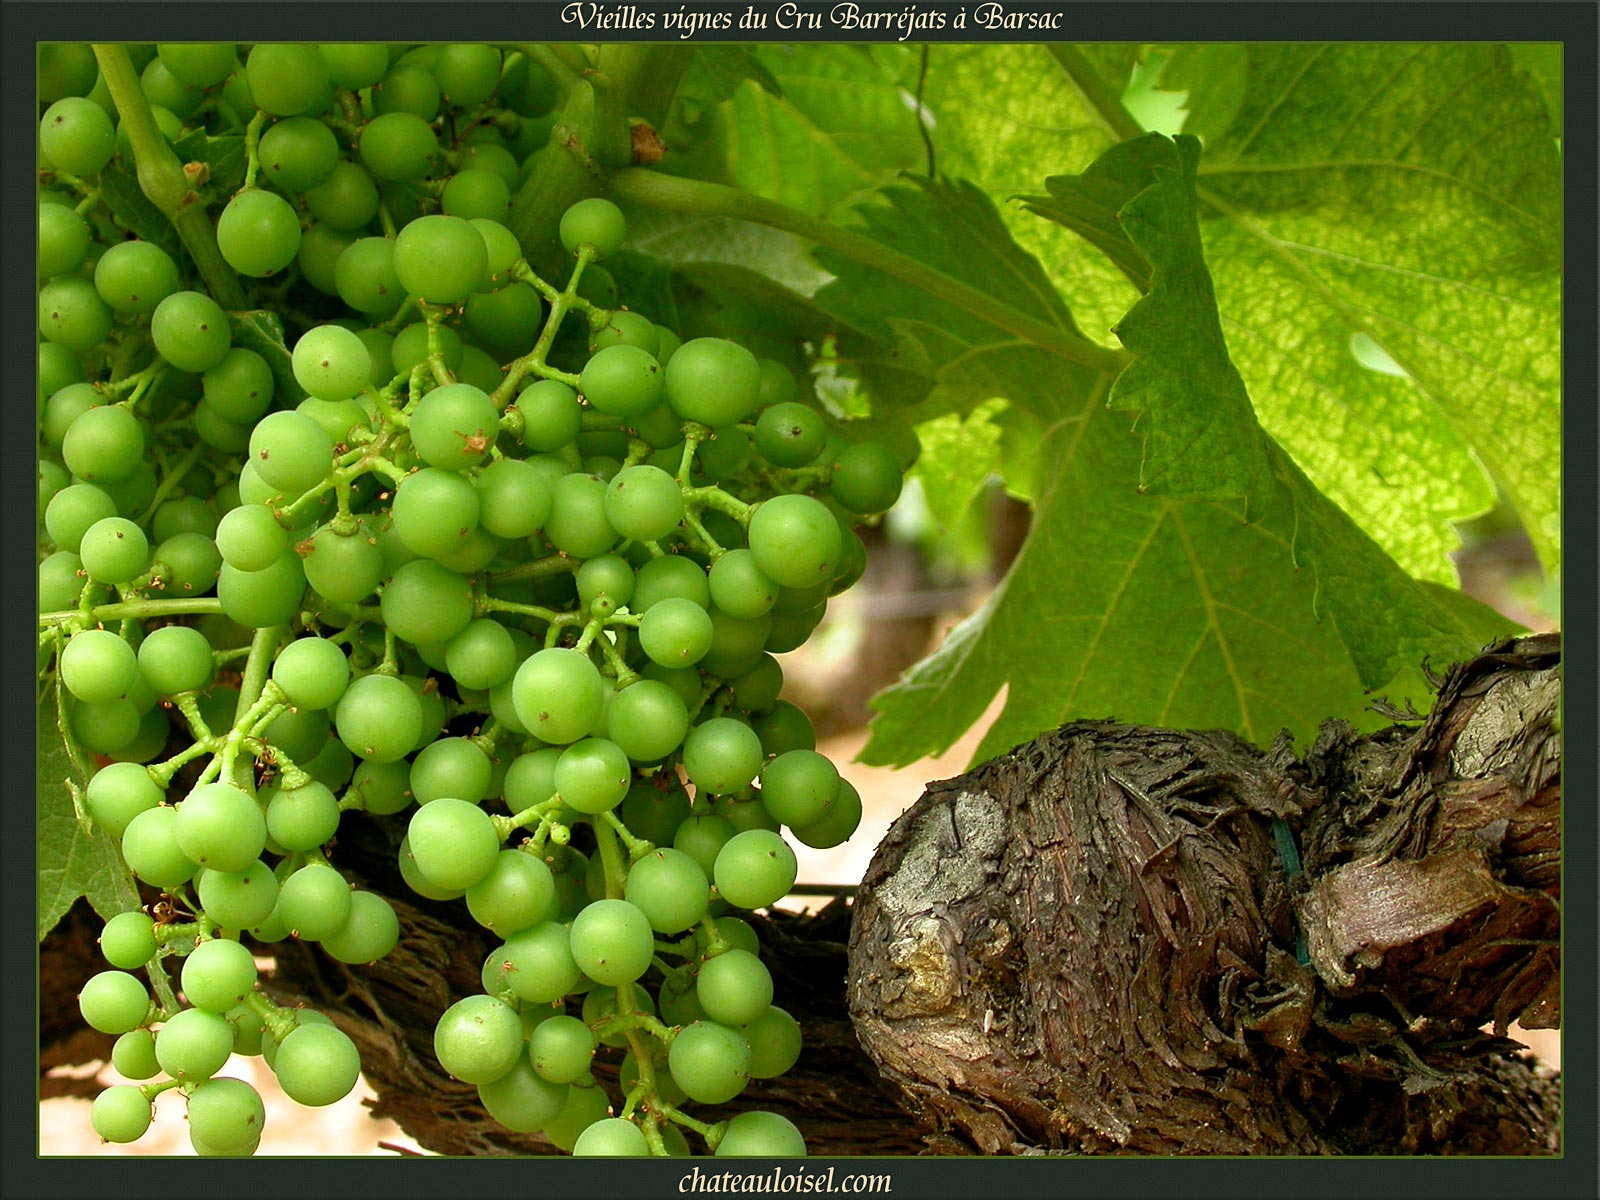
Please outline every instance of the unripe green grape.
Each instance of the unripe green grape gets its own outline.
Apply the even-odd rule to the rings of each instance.
[[[776,820],[788,826],[812,825],[827,815],[840,792],[840,776],[832,762],[814,750],[796,749],[777,756],[763,768],[761,775],[762,803]]]
[[[513,701],[519,718],[534,735],[547,744],[564,745],[578,740],[593,728],[602,715],[605,691],[599,672],[585,653],[558,647],[539,651],[521,663],[513,680]]]
[[[192,291],[176,291],[165,297],[157,304],[151,315],[151,336],[157,352],[172,365],[182,371],[202,373],[219,365],[226,357],[231,345],[231,335],[225,313],[217,303],[203,293]]]
[[[755,829],[737,833],[718,851],[713,870],[713,881],[719,894],[733,906],[753,910],[771,905],[788,893],[797,876],[797,861],[793,851],[779,834],[767,830]]]
[[[212,1152],[222,1154],[251,1153],[260,1139],[266,1116],[262,1098],[251,1085],[241,1080],[223,1077],[209,1080],[195,1088],[188,1096],[187,1115],[191,1139],[197,1148],[203,1146]]]
[[[296,341],[292,356],[292,368],[296,379],[307,392],[326,400],[339,400],[353,397],[367,386],[371,373],[371,362],[365,345],[354,331],[335,325],[319,325],[309,330]],[[323,463],[317,477],[327,470],[327,464]],[[314,478],[301,486],[310,486]]]
[[[688,709],[684,702],[669,685],[652,679],[642,679],[617,692],[606,714],[607,736],[633,761],[643,763],[663,762],[681,743],[688,731]]]
[[[349,683],[349,661],[342,647],[326,638],[306,637],[292,641],[280,651],[272,666],[272,677],[295,707],[311,709],[329,709],[336,703]]]
[[[252,97],[259,108],[276,116],[294,116],[318,110],[330,95],[331,83],[327,66],[315,45],[303,43],[281,43],[263,42],[253,46],[246,59],[246,76]]]
[[[352,891],[350,895],[350,914],[337,930],[323,935],[320,941],[324,950],[338,961],[351,964],[370,963],[387,955],[398,942],[400,932],[398,918],[392,906],[380,896],[370,891]]]
[[[196,1007],[223,1014],[239,1004],[254,990],[257,974],[253,956],[249,950],[238,942],[222,938],[214,938],[203,942],[192,950],[184,960],[181,975],[181,984],[188,1002]]]
[[[441,195],[441,211],[449,215],[467,219],[479,218],[502,221],[509,216],[511,201],[511,189],[501,177],[487,170],[466,168],[458,171],[446,185]]]
[[[712,879],[716,859],[722,848],[738,831],[726,818],[711,814],[692,815],[680,822],[673,836],[673,847],[691,857],[702,869],[708,880]]]
[[[652,604],[644,613],[638,628],[639,646],[652,661],[669,668],[691,667],[702,659],[711,647],[715,631],[711,615],[704,608],[690,600],[679,597],[666,597]]]
[[[215,540],[224,562],[238,571],[260,571],[272,566],[289,547],[289,536],[268,507],[258,504],[242,504],[223,515],[218,524]]]
[[[494,767],[487,754],[471,739],[463,737],[437,738],[417,754],[410,771],[410,786],[417,803],[425,805],[444,796],[475,803],[489,796]]]
[[[809,718],[797,707],[788,701],[778,700],[769,712],[752,718],[751,724],[761,741],[764,753],[768,756],[775,756],[796,748],[814,749],[816,745],[815,733]]]
[[[91,236],[87,225],[75,210],[58,205],[46,204],[38,208],[38,275],[45,279],[71,271],[82,263],[90,247]]]
[[[78,633],[69,639],[60,656],[60,679],[77,699],[90,703],[115,699],[132,687],[138,676],[138,659],[135,651],[125,640],[108,630],[90,629]]]
[[[487,248],[479,231],[462,218],[439,214],[416,218],[400,230],[395,243],[394,264],[397,275],[408,293],[434,304],[460,304],[477,289],[484,277],[487,265]]]
[[[455,383],[438,387],[423,396],[411,414],[410,434],[417,453],[433,467],[459,471],[478,464],[487,456],[498,434],[499,413],[489,395],[469,384]]]
[[[142,765],[132,763],[113,763],[101,768],[91,777],[85,794],[91,816],[114,837],[122,837],[127,826],[139,813],[158,807],[165,794]]]
[[[116,914],[106,923],[98,939],[102,954],[112,966],[130,971],[147,964],[154,956],[157,948],[154,933],[154,920],[141,910]]]
[[[137,977],[124,971],[107,970],[90,977],[84,984],[78,996],[79,1010],[85,1022],[99,1032],[115,1035],[124,1034],[144,1024],[151,1003],[147,988]]]
[[[210,1078],[224,1065],[231,1054],[234,1040],[233,1028],[223,1015],[199,1008],[188,1008],[172,1015],[156,1034],[155,1051],[162,1070],[175,1079],[196,1081]]]
[[[88,577],[99,584],[126,584],[141,576],[150,564],[150,543],[139,526],[122,517],[103,517],[84,531],[82,541],[78,542],[78,557]]]
[[[603,198],[595,197],[576,202],[563,213],[559,225],[560,240],[569,253],[575,254],[580,245],[588,244],[594,247],[597,259],[604,259],[619,250],[626,238],[626,221],[621,211],[613,202]]]
[[[355,758],[343,743],[330,736],[321,749],[309,760],[299,765],[318,782],[334,791],[343,788],[350,779],[355,767]]]
[[[574,919],[571,935],[571,947],[574,960],[585,975],[599,983],[612,986],[638,979],[649,967],[654,954],[654,936],[648,919],[640,909],[624,900],[604,899],[590,904]]]
[[[762,1110],[750,1110],[737,1114],[729,1120],[714,1155],[720,1157],[804,1157],[807,1152],[803,1136],[793,1122],[778,1114]]]
[[[356,765],[351,780],[350,789],[360,800],[364,810],[375,815],[391,815],[402,811],[410,805],[412,798],[409,791],[410,763],[403,759],[386,762],[362,761]]]
[[[384,76],[372,93],[373,108],[378,115],[400,112],[413,114],[425,122],[431,122],[439,113],[441,97],[438,85],[430,72],[415,66],[398,64]]]
[[[38,66],[37,89],[39,99],[49,102],[72,96],[86,96],[95,86],[98,70],[91,46],[81,43],[39,43],[38,48]]]
[[[677,933],[694,926],[707,911],[710,900],[709,884],[704,872],[696,861],[681,851],[668,847],[659,847],[632,865],[625,886],[625,898],[643,912],[654,930],[663,933]]]
[[[108,1142],[124,1144],[136,1141],[147,1131],[152,1121],[152,1105],[139,1088],[129,1085],[114,1085],[101,1092],[95,1099],[91,1108],[91,1125],[97,1135]]]
[[[566,926],[552,920],[539,923],[510,935],[497,953],[505,986],[522,1000],[541,1004],[555,1002],[578,986],[582,973],[573,955],[570,933]],[[571,875],[555,875],[558,893],[563,879]]]
[[[217,218],[216,234],[219,251],[230,266],[243,275],[254,277],[266,277],[277,273],[294,261],[300,248],[301,234],[299,220],[292,206],[276,193],[258,188],[252,188],[235,194]]]
[[[792,494],[774,497],[760,504],[751,519],[749,527],[750,548],[759,567],[778,584],[788,587],[802,588],[830,579],[841,553],[842,537],[837,523],[826,507],[813,497]]]
[[[394,676],[369,674],[351,682],[338,702],[333,719],[340,739],[357,757],[385,762],[402,758],[412,750],[422,730],[423,714],[420,701],[407,685]]]
[[[834,461],[831,468],[830,487],[835,500],[849,512],[861,515],[870,515],[886,511],[898,499],[902,484],[902,476],[898,462],[886,448],[875,442],[861,442],[845,448]]]
[[[325,711],[302,708],[283,712],[266,727],[264,739],[273,752],[298,763],[307,761],[321,750],[330,735],[330,717]]]
[[[826,426],[822,415],[809,405],[790,400],[773,404],[762,411],[756,422],[754,439],[756,451],[774,465],[792,468],[803,467],[814,461],[823,446],[826,436]]]
[[[797,1061],[802,1048],[802,1031],[797,1021],[786,1010],[774,1005],[770,1005],[754,1020],[741,1028],[751,1046],[751,1074],[754,1079],[769,1079],[784,1075]]]
[[[534,1071],[550,1083],[563,1084],[575,1082],[588,1072],[597,1044],[592,1030],[583,1021],[568,1015],[557,1015],[548,1018],[535,1027],[529,1041],[529,1058]]]
[[[306,206],[317,221],[334,229],[349,231],[363,230],[373,219],[379,210],[380,197],[372,176],[362,165],[341,160],[322,182],[304,192]]]
[[[743,949],[734,948],[707,959],[698,972],[696,987],[700,1003],[711,1019],[730,1026],[744,1026],[757,1019],[770,1005],[774,993],[771,974],[757,956]]]
[[[84,588],[83,564],[78,555],[68,551],[56,551],[41,561],[38,570],[38,608],[41,613],[59,611],[76,607]]]
[[[328,524],[320,528],[304,546],[303,569],[308,583],[324,598],[335,603],[354,603],[366,599],[377,588],[382,572],[382,555],[370,533],[364,527],[350,534],[341,534]]]
[[[747,620],[737,620],[713,606],[709,611],[713,627],[712,645],[699,664],[704,671],[722,678],[735,678],[755,668],[759,663],[768,643],[774,617],[769,614]]]
[[[500,285],[495,291],[477,291],[467,299],[463,323],[474,339],[500,359],[519,357],[531,350],[539,335],[544,309],[538,293],[528,283],[501,278],[495,281]]]
[[[689,815],[690,804],[687,792],[673,774],[659,773],[654,777],[635,780],[618,811],[623,822],[634,834],[659,846],[670,847],[677,827]]]
[[[457,471],[425,466],[406,477],[396,490],[392,504],[395,528],[402,542],[415,553],[430,558],[443,558],[458,550],[477,529],[480,515],[478,494],[470,481]]]
[[[622,536],[638,541],[653,541],[664,537],[677,528],[683,517],[682,489],[672,476],[660,468],[645,463],[624,468],[615,475],[607,486],[604,503],[607,520]]]
[[[289,874],[278,889],[277,909],[284,922],[296,936],[306,940],[319,940],[338,931],[349,919],[352,907],[352,893],[349,883],[337,870],[320,863],[310,863]]]
[[[313,850],[329,841],[337,831],[340,815],[336,798],[327,786],[313,780],[293,789],[273,789],[266,810],[267,830],[273,841],[288,852],[303,852]]]
[[[339,161],[338,139],[324,122],[314,117],[296,116],[277,121],[262,133],[257,147],[261,173],[275,186],[289,194],[304,192],[320,184],[331,175]]]
[[[734,718],[718,717],[703,722],[690,732],[684,743],[683,763],[690,780],[703,793],[729,793],[748,786],[761,768],[761,749],[759,738],[749,726]]]
[[[445,642],[464,630],[474,615],[471,585],[466,578],[426,559],[403,564],[384,587],[381,600],[383,622],[399,637],[416,644],[436,644]]]
[[[573,472],[559,478],[552,489],[552,507],[544,532],[556,549],[576,558],[585,559],[608,553],[615,545],[619,536],[605,516],[607,482],[601,476],[583,472]]]
[[[579,390],[597,411],[624,418],[640,415],[656,406],[663,393],[664,371],[654,357],[644,350],[629,344],[614,344],[599,350],[588,360],[580,376]]]
[[[490,872],[466,891],[467,908],[477,922],[502,938],[552,918],[556,910],[555,884],[551,872],[542,860],[520,850],[509,849],[500,851]]]
[[[441,1066],[453,1077],[466,1083],[489,1084],[509,1073],[523,1055],[522,1027],[516,1011],[503,1001],[491,996],[475,995],[456,1002],[441,1014],[434,1033],[434,1049]]]
[[[138,1028],[118,1036],[112,1047],[111,1065],[118,1073],[128,1079],[143,1080],[154,1078],[161,1069],[155,1055],[154,1035],[148,1028]]]
[[[748,1040],[738,1031],[712,1021],[697,1021],[683,1028],[674,1040],[669,1053],[669,1068],[673,1078],[692,1100],[708,1104],[722,1104],[742,1092],[749,1082],[750,1050]]]
[[[478,1096],[488,1114],[498,1123],[513,1132],[532,1133],[542,1129],[561,1114],[573,1089],[565,1085],[552,1083],[540,1077],[526,1058],[519,1056],[510,1069],[495,1080],[477,1085]]]
[[[334,280],[336,292],[349,307],[376,319],[393,313],[405,298],[404,289],[393,269],[393,240],[381,237],[358,238],[342,249],[335,263]]]
[[[568,1086],[566,1100],[560,1113],[543,1126],[544,1136],[561,1150],[570,1153],[574,1148],[577,1138],[591,1125],[607,1117],[609,1102],[603,1089],[599,1085],[582,1086],[575,1084]]]
[[[61,276],[44,285],[38,292],[38,313],[39,329],[51,342],[75,351],[85,351],[105,340],[114,322],[114,315],[89,280],[76,276]]]
[[[319,47],[334,86],[357,91],[371,86],[381,80],[388,69],[389,61],[387,49],[382,43],[319,43]]]
[[[823,815],[810,823],[792,826],[791,830],[797,840],[812,848],[827,849],[844,844],[859,827],[863,814],[862,802],[858,790],[842,777],[836,799]]]
[[[193,627],[174,625],[153,630],[141,645],[137,656],[143,677],[157,693],[168,696],[204,688],[211,683],[215,670],[210,644],[202,633]]]
[[[177,807],[173,828],[179,849],[190,859],[199,865],[226,872],[243,870],[259,857],[265,845],[266,823],[257,800],[233,784],[213,783],[198,786]]]
[[[121,315],[144,315],[152,313],[162,301],[179,290],[180,278],[177,265],[166,251],[152,243],[141,241],[129,241],[110,246],[94,265],[94,288],[108,306]]]
[[[555,784],[564,801],[579,813],[594,814],[608,812],[619,804],[626,793],[631,779],[631,766],[627,755],[617,744],[605,738],[589,737],[573,743],[561,755],[555,767]]]
[[[515,402],[525,421],[521,441],[530,449],[542,452],[555,452],[575,440],[581,426],[582,410],[575,390],[558,380],[541,380],[524,389]]]
[[[681,417],[717,428],[733,425],[747,418],[754,410],[759,397],[761,374],[759,364],[751,353],[736,343],[720,338],[697,338],[684,343],[675,351],[665,370],[665,394],[667,401]]]
[[[576,1138],[571,1152],[574,1157],[642,1157],[650,1153],[644,1133],[633,1121],[622,1118],[608,1117],[597,1121],[585,1128]]]
[[[50,163],[61,170],[80,176],[94,175],[107,165],[115,150],[115,132],[109,116],[94,102],[82,97],[71,96],[55,101],[46,110],[39,124],[39,145]]]
[[[278,901],[279,886],[276,878],[264,861],[257,860],[239,872],[221,872],[202,869],[197,878],[197,889],[201,905],[209,917],[227,930],[248,929],[269,917]]]
[[[138,735],[142,720],[137,709],[126,699],[89,703],[79,703],[71,710],[72,733],[86,749],[108,755],[116,754],[132,743]]]
[[[412,816],[408,826],[408,834],[417,868],[433,885],[450,889],[467,889],[484,879],[494,867],[502,841],[492,819],[477,805],[452,797],[442,797],[420,807]]]
[[[339,1102],[352,1091],[359,1077],[360,1063],[359,1051],[347,1034],[332,1025],[312,1024],[301,1026],[291,1031],[278,1046],[272,1068],[285,1094],[298,1103],[310,1107],[320,1107]]]
[[[713,565],[707,575],[711,598],[716,607],[735,619],[748,620],[760,617],[771,611],[777,600],[778,586],[758,565],[754,555],[748,548],[727,550]]]
[[[480,690],[489,689],[511,678],[516,666],[514,643],[510,634],[500,622],[487,617],[476,619],[445,645],[446,668],[460,686]]]

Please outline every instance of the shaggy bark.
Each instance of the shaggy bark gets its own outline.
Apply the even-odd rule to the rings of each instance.
[[[863,1044],[943,1151],[1179,1154],[1557,1153],[1559,1081],[1514,1054],[1505,1026],[1559,1024],[1559,639],[1541,637],[1503,643],[1450,673],[1427,720],[1365,737],[1330,722],[1303,761],[1283,741],[1266,754],[1230,735],[1073,723],[958,778],[933,784],[881,845],[858,894],[850,950],[849,1003]]]

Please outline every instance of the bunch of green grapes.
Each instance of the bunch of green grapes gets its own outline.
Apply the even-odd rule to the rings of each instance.
[[[553,88],[536,61],[487,46],[185,45],[122,48],[162,136],[243,134],[246,186],[209,200],[219,254],[288,331],[278,344],[221,306],[194,263],[127,234],[98,181],[134,152],[118,121],[136,120],[85,46],[48,47],[41,66],[39,569],[40,684],[89,783],[74,799],[160,903],[111,918],[100,938],[108,967],[82,989],[83,1019],[116,1039],[112,1062],[129,1080],[97,1098],[91,1121],[105,1140],[135,1142],[147,1129],[156,1092],[182,1090],[193,1144],[203,1154],[252,1153],[265,1115],[250,1085],[218,1075],[231,1053],[262,1055],[291,1099],[322,1106],[349,1094],[361,1067],[353,1041],[321,1013],[278,1007],[262,991],[251,946],[298,938],[351,965],[383,958],[401,934],[394,908],[341,873],[335,837],[351,809],[403,828],[397,869],[412,889],[493,933],[481,990],[440,1015],[437,1059],[502,1124],[581,1155],[688,1154],[690,1133],[716,1154],[804,1154],[796,1126],[770,1111],[716,1121],[713,1108],[797,1062],[802,1031],[779,1004],[752,927],[734,914],[779,902],[796,882],[794,842],[835,847],[856,830],[862,803],[783,692],[781,655],[801,646],[866,563],[856,526],[896,501],[902,466],[882,445],[850,439],[799,386],[792,370],[721,337],[680,337],[617,302],[616,282],[598,263],[624,244],[624,214],[600,197],[575,203],[559,223],[572,271],[560,287],[534,274],[507,223],[510,200],[548,130]],[[620,1092],[607,1093],[592,1067],[620,1057]]]

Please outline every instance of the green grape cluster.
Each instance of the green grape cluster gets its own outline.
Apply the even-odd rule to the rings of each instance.
[[[246,184],[210,201],[218,252],[284,322],[281,343],[245,335],[196,266],[122,230],[95,181],[135,152],[87,47],[57,47],[40,124],[40,678],[53,692],[67,748],[93,769],[79,803],[161,905],[113,917],[100,938],[108,966],[82,989],[84,1021],[117,1038],[114,1065],[131,1080],[97,1099],[91,1120],[105,1140],[133,1142],[149,1127],[154,1094],[181,1088],[199,1153],[250,1154],[261,1137],[261,1097],[220,1072],[231,1053],[261,1054],[291,1098],[314,1107],[348,1095],[361,1068],[354,1042],[320,1013],[277,1007],[262,991],[250,945],[298,938],[351,965],[382,959],[401,935],[394,907],[338,869],[337,834],[352,809],[402,831],[397,869],[413,890],[492,933],[481,989],[439,1016],[437,1059],[502,1124],[580,1155],[689,1154],[688,1132],[717,1154],[804,1154],[794,1124],[768,1111],[718,1121],[707,1110],[795,1065],[801,1027],[781,1006],[746,912],[776,904],[796,884],[795,840],[818,849],[842,844],[861,821],[861,796],[816,747],[810,720],[783,698],[780,656],[801,646],[866,565],[857,526],[895,503],[902,466],[884,446],[850,439],[780,364],[721,337],[681,337],[617,302],[617,283],[600,264],[626,242],[624,213],[602,197],[575,203],[559,221],[572,270],[559,286],[535,274],[507,220],[549,127],[553,86],[533,59],[481,45],[183,45],[126,49],[162,134],[244,132]],[[621,1092],[609,1095],[592,1070],[604,1056],[619,1062]]]

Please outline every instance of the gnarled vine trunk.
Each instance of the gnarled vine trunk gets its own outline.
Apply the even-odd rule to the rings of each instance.
[[[1505,1026],[1558,1026],[1560,839],[1559,638],[1510,640],[1449,673],[1428,719],[1365,737],[1331,724],[1302,760],[1283,743],[1266,753],[1231,736],[1079,722],[954,779],[932,784],[881,845],[852,908],[839,901],[817,916],[755,918],[781,1001],[805,1027],[806,1050],[789,1076],[756,1084],[721,1112],[764,1106],[798,1121],[814,1154],[1005,1153],[1302,1154],[1389,1153],[1547,1154],[1558,1151],[1559,1079],[1516,1053]],[[487,1118],[471,1088],[444,1076],[430,1050],[437,1013],[479,987],[479,970],[493,940],[455,910],[411,895],[394,868],[399,826],[352,816],[340,830],[340,866],[393,901],[403,928],[397,951],[374,966],[344,967],[307,945],[280,942],[270,988],[277,1000],[321,1006],[358,1042],[379,1115],[394,1119],[423,1146],[449,1154],[551,1153],[541,1137],[508,1133]],[[94,1053],[43,1032],[47,1063]],[[46,955],[69,964],[63,946],[94,924],[66,922]]]
[[[1559,1025],[1560,840],[1559,639],[1541,636],[1499,645],[1449,674],[1426,721],[1365,737],[1330,723],[1303,760],[1282,742],[1267,754],[1229,735],[1074,723],[953,780],[933,784],[882,844],[858,895],[850,949],[849,1003],[863,1045],[944,1147],[1004,1154],[1037,1147],[1081,1153],[1214,1154],[1555,1153],[1559,1123],[1557,1081],[1512,1053],[1505,1027]]]

